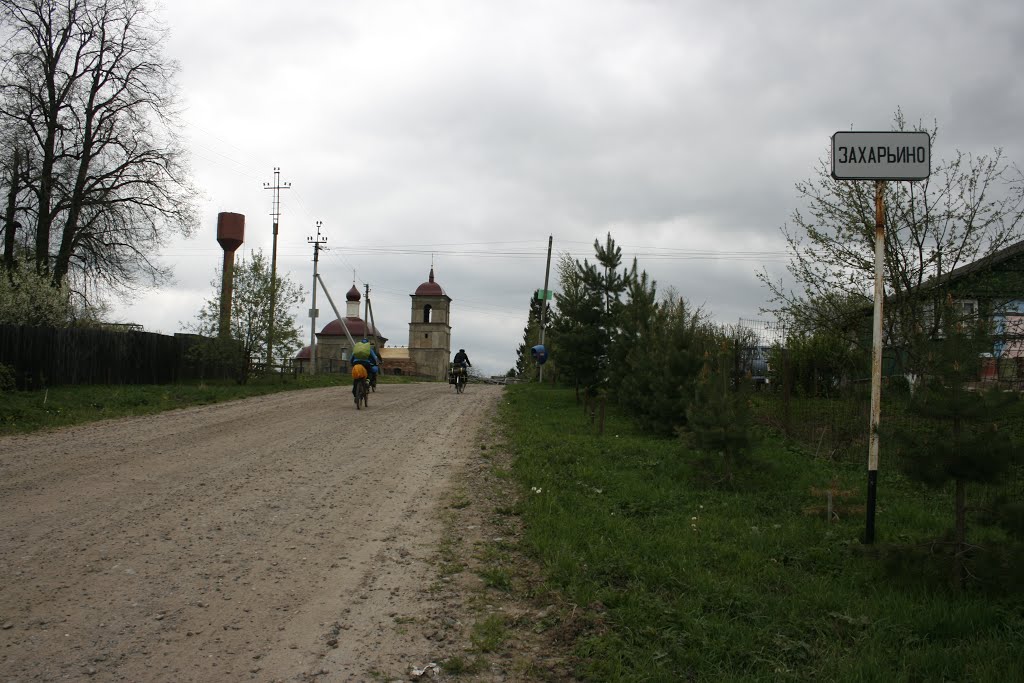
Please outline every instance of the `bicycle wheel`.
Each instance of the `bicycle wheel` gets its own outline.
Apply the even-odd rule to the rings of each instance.
[[[456,391],[460,394],[464,392],[465,388],[465,377],[459,377],[456,382]]]
[[[364,387],[362,397],[363,406],[368,408],[368,397],[370,392],[369,389],[369,380],[363,380]]]
[[[356,380],[354,387],[354,400],[357,410],[361,409],[361,404],[363,403],[365,395],[365,387],[362,380]]]

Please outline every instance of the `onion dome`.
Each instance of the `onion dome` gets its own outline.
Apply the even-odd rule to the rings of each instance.
[[[346,295],[346,300],[350,302],[355,301],[360,301],[361,295],[359,291],[354,284],[353,285]]]
[[[428,281],[421,284],[415,291],[415,296],[445,296],[445,293],[439,284],[435,282],[435,279],[433,267],[431,268]]]

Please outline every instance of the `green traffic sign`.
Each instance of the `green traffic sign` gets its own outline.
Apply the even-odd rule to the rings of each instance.
[[[539,289],[535,291],[535,298],[539,300],[553,300],[553,290],[543,290]]]

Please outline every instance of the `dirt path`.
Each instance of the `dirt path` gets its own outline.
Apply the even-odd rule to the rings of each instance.
[[[476,384],[460,397],[443,384],[386,385],[370,396],[370,409],[357,412],[343,388],[295,392],[0,440],[0,680],[182,681],[407,680],[410,665],[421,666],[442,657],[444,645],[423,635],[445,611],[435,603],[444,597],[429,590],[441,527],[438,506],[452,476],[473,459],[476,434],[501,397],[502,388]]]

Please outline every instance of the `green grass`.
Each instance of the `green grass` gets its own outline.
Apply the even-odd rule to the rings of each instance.
[[[173,409],[221,402],[282,391],[332,386],[347,386],[352,382],[346,375],[278,376],[252,379],[242,386],[232,381],[195,382],[172,385],[113,385],[59,386],[40,391],[0,391],[0,435],[31,432],[43,429],[62,427],[104,419],[151,414]],[[382,384],[416,382],[413,378],[387,376],[378,380]]]
[[[508,634],[506,619],[502,614],[492,614],[474,624],[470,637],[474,649],[480,653],[488,653],[496,651],[504,641]]]
[[[572,392],[531,385],[509,387],[501,415],[517,460],[513,471],[520,487],[526,547],[542,567],[549,588],[559,592],[585,626],[574,640],[580,679],[598,681],[724,680],[961,681],[1024,680],[1024,594],[1006,590],[950,590],[943,572],[890,574],[892,544],[924,542],[941,535],[951,524],[952,494],[919,489],[889,470],[880,472],[876,546],[863,546],[864,512],[845,514],[834,524],[804,511],[825,504],[810,488],[826,488],[833,479],[856,495],[841,504],[863,506],[864,468],[813,458],[768,436],[761,440],[753,466],[728,490],[703,485],[692,463],[698,458],[678,441],[648,437],[610,405],[603,437],[576,406]],[[997,546],[1007,541],[999,532],[971,527],[976,543]]]

